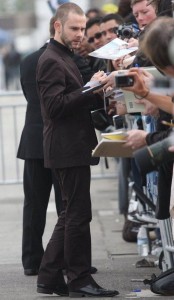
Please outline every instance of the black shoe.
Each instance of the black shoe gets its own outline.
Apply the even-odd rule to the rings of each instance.
[[[61,284],[56,286],[56,287],[51,285],[39,284],[37,284],[37,291],[38,293],[49,294],[53,294],[53,293],[60,296],[69,296],[69,293],[68,288],[66,284]]]
[[[90,272],[92,274],[94,274],[98,271],[96,267],[92,266],[91,265]]]
[[[80,297],[111,297],[115,296],[119,294],[119,292],[115,290],[107,290],[101,287],[96,284],[97,285],[91,284],[90,284],[86,286],[77,290],[71,291],[69,293],[69,297],[77,298]]]
[[[29,276],[33,276],[38,275],[38,269],[24,269],[24,275]]]

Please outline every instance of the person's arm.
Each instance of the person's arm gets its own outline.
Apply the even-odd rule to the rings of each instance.
[[[150,76],[146,70],[135,68],[131,68],[127,74],[134,77],[134,84],[132,87],[128,87],[124,89],[127,90],[128,90],[133,92],[134,94],[143,99],[145,98],[160,109],[165,111],[168,113],[172,114],[173,112],[173,104],[171,100],[171,96],[163,95],[150,91],[149,87],[148,87]],[[141,99],[137,102],[141,103]]]
[[[173,104],[171,100],[171,96],[163,95],[155,93],[151,91],[150,90],[148,86],[149,82],[152,78],[150,73],[142,69],[138,68],[131,68],[126,74],[134,77],[134,82],[133,86],[128,87],[124,88],[124,89],[132,92],[140,98],[145,99],[146,99],[156,106],[160,109],[165,111],[168,113],[172,114],[173,112]],[[113,71],[108,77],[102,80],[102,82],[104,85],[103,89],[107,89],[108,87],[112,87],[112,88],[116,87],[115,82],[115,77],[118,73],[120,71]],[[141,101],[139,98],[139,103],[141,103]]]
[[[53,57],[49,57],[43,61],[38,63],[37,68],[37,85],[39,94],[49,118],[52,119],[57,118],[61,118],[72,114],[73,111],[78,111],[83,108],[90,109],[93,104],[97,101],[98,103],[98,96],[91,92],[87,93],[82,93],[82,88],[75,76],[74,78],[71,72],[69,73],[60,59],[58,60]],[[91,80],[99,80],[106,74],[102,71],[100,71],[96,74],[94,74]],[[101,101],[104,101],[100,95]]]
[[[155,93],[149,92],[149,93],[146,98],[149,101],[153,104],[157,106],[159,109],[163,110],[168,113],[171,114],[173,113],[173,104],[171,100],[171,96],[168,96]],[[139,103],[141,103],[141,100],[139,100]]]
[[[148,133],[146,137],[146,141],[147,145],[151,145],[166,138],[171,134],[172,130],[170,127],[168,130],[159,131],[151,132],[153,133]]]

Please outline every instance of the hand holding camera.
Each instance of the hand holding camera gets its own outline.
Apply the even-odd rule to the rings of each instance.
[[[108,76],[102,80],[100,81],[103,85],[102,89],[106,91],[109,87],[115,89],[120,89],[127,90],[135,94],[135,98],[139,100],[141,100],[147,97],[149,93],[149,89],[148,86],[153,77],[151,74],[143,69],[137,68],[132,68],[129,70],[124,70],[114,71]]]
[[[130,87],[134,85],[134,77],[130,75],[126,74],[128,73],[124,71],[119,71],[115,78],[116,87],[119,88]]]
[[[126,90],[130,91],[139,96],[142,97],[147,94],[148,90],[147,83],[149,79],[150,81],[151,74],[142,69],[138,68],[132,68],[128,71],[125,71],[121,72],[116,75],[116,87],[120,88],[124,88]]]
[[[132,23],[130,24],[123,24],[119,25],[116,31],[117,35],[122,39],[129,39],[133,37],[134,38],[138,38],[139,35],[141,31],[140,30],[137,24]]]

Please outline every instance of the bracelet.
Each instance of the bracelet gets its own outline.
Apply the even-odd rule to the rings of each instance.
[[[134,95],[136,99],[141,100],[147,97],[148,96],[150,91],[148,90],[146,94],[144,96],[140,97],[134,93]]]

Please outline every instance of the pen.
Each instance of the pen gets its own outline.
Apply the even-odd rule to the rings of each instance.
[[[173,127],[174,127],[174,124],[166,121],[164,120],[162,120],[161,123],[168,126]]]

